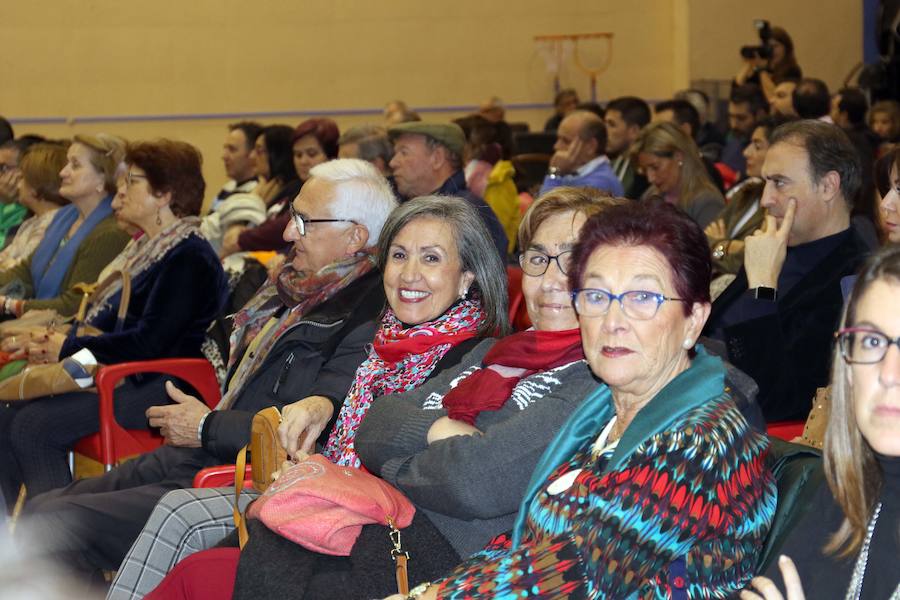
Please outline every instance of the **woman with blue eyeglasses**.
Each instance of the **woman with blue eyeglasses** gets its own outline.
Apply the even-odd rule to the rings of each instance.
[[[822,485],[806,512],[780,550],[779,566],[771,565],[765,575],[753,580],[755,590],[742,593],[744,600],[782,600],[782,595],[774,581],[783,577],[788,600],[807,598],[900,599],[900,450],[900,310],[900,246],[887,246],[869,260],[859,275],[844,310],[833,361],[830,414],[824,440],[824,462],[827,485]]]
[[[724,384],[724,364],[695,345],[710,310],[709,290],[711,259],[703,232],[690,217],[668,204],[647,202],[613,206],[586,221],[566,268],[579,321],[585,355],[592,372],[605,382],[576,408],[538,462],[510,535],[496,537],[486,549],[469,558],[444,579],[430,585],[418,598],[652,598],[726,597],[745,587],[755,572],[757,555],[769,528],[775,508],[776,487],[764,464],[768,440],[747,425]]]

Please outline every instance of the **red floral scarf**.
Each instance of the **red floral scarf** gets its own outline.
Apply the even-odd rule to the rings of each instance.
[[[484,319],[484,312],[476,300],[465,300],[455,304],[436,320],[406,328],[389,309],[376,335],[374,345],[367,358],[359,367],[323,453],[325,457],[339,465],[356,467],[360,464],[353,442],[356,432],[374,398],[387,394],[412,390],[424,382],[440,360],[452,347],[475,336]]]

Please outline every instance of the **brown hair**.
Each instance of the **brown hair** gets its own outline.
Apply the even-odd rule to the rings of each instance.
[[[198,215],[202,205],[205,188],[205,183],[202,173],[202,158],[200,152],[192,145],[184,142],[165,139],[160,139],[150,142],[137,142],[128,145],[125,160],[127,164],[136,166],[144,170],[150,188],[157,194],[171,193],[170,209],[177,217],[194,216]]]
[[[582,213],[588,218],[608,207],[617,205],[627,201],[615,198],[607,192],[589,187],[563,187],[553,188],[532,203],[523,217],[518,230],[518,241],[519,249],[524,252],[530,245],[533,238],[542,223],[555,214],[571,211],[577,213]]]
[[[124,157],[126,141],[116,136],[101,133],[94,136],[90,135],[74,135],[74,141],[90,149],[90,161],[93,168],[104,177],[104,187],[108,194],[114,195],[117,190],[117,179],[118,171]]]
[[[825,547],[826,552],[844,557],[854,556],[861,548],[882,484],[882,474],[872,449],[859,430],[854,409],[853,395],[849,379],[850,366],[844,361],[838,344],[834,351],[831,392],[831,403],[824,443],[824,463],[826,479],[836,502],[840,505],[845,517],[841,526]],[[900,246],[887,246],[871,257],[862,268],[846,304],[839,328],[855,325],[857,307],[862,297],[875,281],[887,279],[900,284]]]
[[[867,121],[870,128],[872,126],[875,114],[880,113],[887,114],[892,124],[892,129],[886,141],[892,141],[898,136],[900,136],[900,104],[895,100],[881,100],[873,104],[869,110]]]
[[[68,144],[58,143],[40,143],[29,148],[20,161],[19,166],[24,180],[38,198],[61,206],[69,203],[68,199],[62,197],[59,193],[61,181],[59,173],[66,165]]]

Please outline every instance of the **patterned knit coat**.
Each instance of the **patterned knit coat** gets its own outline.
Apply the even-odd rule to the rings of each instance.
[[[755,573],[756,560],[772,520],[776,502],[776,484],[764,464],[768,440],[750,428],[722,387],[719,396],[695,403],[673,421],[643,437],[619,457],[610,452],[592,456],[590,439],[554,470],[530,502],[520,544],[513,550],[508,536],[499,536],[483,551],[469,558],[441,583],[439,597],[457,599],[480,598],[684,598],[725,598],[744,587]],[[652,403],[643,409],[628,428],[641,427],[640,413],[666,410]],[[550,484],[575,477],[570,485]],[[628,431],[618,445],[629,445]]]

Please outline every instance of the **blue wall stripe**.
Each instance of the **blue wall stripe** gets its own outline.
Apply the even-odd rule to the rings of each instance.
[[[141,122],[221,120],[266,119],[285,117],[307,116],[305,117],[322,116],[332,117],[340,116],[382,115],[382,108],[363,108],[365,109],[321,110],[264,111],[252,112],[198,113],[130,115],[95,115],[75,116],[70,118],[62,117],[10,117],[9,120],[14,124],[41,124]],[[460,105],[456,106],[436,106],[413,108],[417,113],[473,112],[479,107],[472,105]],[[552,109],[553,105],[548,103],[519,103],[506,105],[507,110],[517,110]]]

